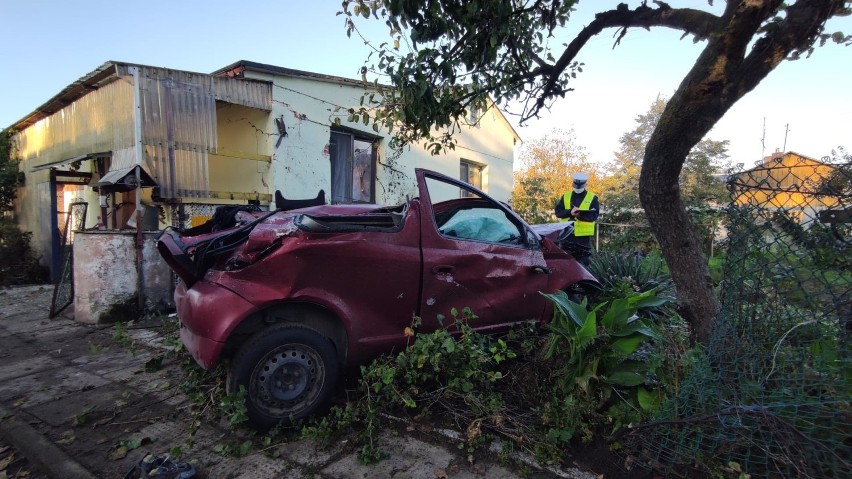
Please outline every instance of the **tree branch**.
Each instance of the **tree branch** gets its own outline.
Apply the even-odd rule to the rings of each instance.
[[[522,121],[537,115],[548,99],[561,94],[563,89],[557,87],[562,74],[589,40],[606,28],[621,27],[625,30],[630,27],[643,27],[647,29],[654,26],[661,26],[676,29],[695,36],[698,40],[708,38],[719,33],[723,24],[721,18],[704,11],[692,9],[674,9],[661,2],[659,7],[655,8],[642,5],[633,10],[629,10],[626,4],[620,4],[616,9],[597,14],[594,21],[584,28],[567,47],[555,64],[538,69],[535,73],[546,77],[545,85],[532,111],[524,115]]]

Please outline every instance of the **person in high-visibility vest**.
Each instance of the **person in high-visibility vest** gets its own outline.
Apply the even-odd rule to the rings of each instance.
[[[573,189],[567,192],[555,202],[555,215],[563,221],[574,221],[573,233],[564,239],[581,247],[573,248],[576,259],[586,266],[590,264],[591,240],[595,233],[595,222],[599,215],[599,202],[596,194],[586,190],[586,185],[590,176],[586,173],[575,173],[573,177]]]

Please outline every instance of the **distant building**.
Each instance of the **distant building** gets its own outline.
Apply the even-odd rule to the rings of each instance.
[[[776,152],[752,168],[729,176],[728,182],[733,194],[733,204],[741,206],[751,206],[765,209],[785,212],[791,219],[804,224],[817,218],[819,212],[839,205],[839,191],[834,191],[831,184],[837,173],[836,167],[794,152]]]

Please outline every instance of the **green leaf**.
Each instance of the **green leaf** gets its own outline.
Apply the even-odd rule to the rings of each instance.
[[[669,298],[659,297],[654,296],[654,297],[645,298],[638,301],[634,303],[634,307],[638,309],[646,308],[657,307],[664,305],[664,304],[672,302]]]
[[[162,368],[163,356],[156,356],[149,360],[144,364],[144,371],[149,373],[158,371]]]
[[[597,327],[596,314],[592,312],[588,314],[583,325],[577,333],[578,345],[582,348],[597,336]]]
[[[244,456],[248,454],[251,450],[252,446],[252,441],[248,440],[240,444],[238,452],[239,456]]]
[[[540,293],[544,296],[552,301],[559,312],[572,319],[577,326],[582,327],[584,324],[588,314],[585,305],[576,303],[570,300],[564,291],[558,291],[553,294]]]
[[[649,413],[657,411],[660,407],[661,399],[658,394],[650,392],[646,389],[641,387],[637,389],[637,397],[639,404],[643,411]]]
[[[630,307],[627,299],[621,298],[613,301],[601,320],[601,324],[608,330],[617,330],[627,324],[628,319],[633,315],[634,310]]]
[[[635,332],[639,333],[645,336],[656,339],[660,339],[659,335],[652,329],[644,325],[641,325],[641,326],[635,329]]]
[[[636,351],[641,343],[645,341],[646,337],[640,334],[635,334],[633,335],[621,338],[611,344],[611,348],[625,356],[629,355]]]
[[[645,380],[644,376],[634,372],[623,371],[613,373],[604,378],[604,381],[611,384],[629,387],[643,384]]]
[[[638,332],[639,333],[652,338],[658,339],[660,337],[641,320],[636,319],[629,322],[628,323],[610,331],[608,331],[610,335],[618,337],[628,336]]]

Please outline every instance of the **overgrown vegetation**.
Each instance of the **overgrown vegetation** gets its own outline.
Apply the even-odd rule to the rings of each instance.
[[[504,452],[522,451],[549,465],[564,462],[567,445],[587,444],[652,416],[683,374],[681,357],[687,353],[686,330],[670,307],[671,298],[660,293],[666,289],[666,275],[637,287],[630,278],[612,279],[624,293],[593,304],[573,304],[564,293],[546,295],[554,306],[554,318],[544,327],[529,324],[499,337],[486,336],[474,331],[477,318],[471,310],[455,311],[447,326],[431,333],[414,333],[420,323],[417,318],[409,331],[412,339],[409,348],[396,356],[385,356],[362,368],[357,400],[332,409],[331,413],[302,427],[302,436],[329,440],[343,433],[357,433],[361,446],[361,458],[365,463],[381,459],[387,452],[376,448],[377,433],[391,422],[387,415],[407,416],[416,424],[428,420],[464,432],[458,446],[472,457],[476,449],[497,439],[502,442]]]
[[[20,231],[13,219],[14,203],[17,196],[17,190],[23,181],[23,173],[18,170],[18,162],[14,156],[12,145],[12,131],[3,129],[0,133],[0,286],[36,283],[44,282],[47,278],[47,270],[38,264],[38,257],[32,248],[30,242],[32,237],[32,233]]]

